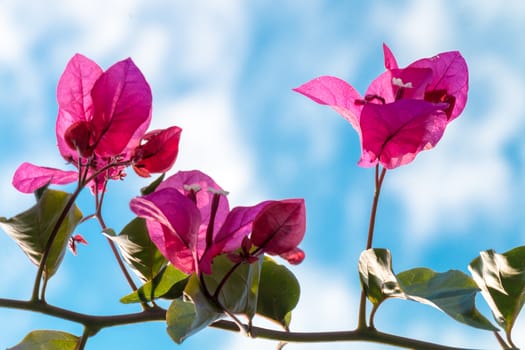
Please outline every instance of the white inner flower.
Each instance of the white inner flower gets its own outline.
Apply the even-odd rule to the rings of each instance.
[[[411,82],[404,83],[401,78],[392,77],[392,84],[399,87],[406,88],[413,88],[413,86]]]

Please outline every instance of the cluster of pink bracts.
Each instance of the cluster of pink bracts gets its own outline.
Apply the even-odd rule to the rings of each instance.
[[[58,83],[57,94],[59,108],[56,126],[57,145],[63,159],[77,167],[75,172],[23,163],[16,171],[13,180],[13,185],[22,192],[31,193],[48,184],[65,184],[76,182],[82,187],[89,186],[95,195],[103,193],[109,180],[123,179],[126,167],[131,166],[139,176],[148,177],[152,173],[164,173],[172,167],[178,154],[181,129],[176,126],[165,129],[146,132],[150,124],[152,112],[152,99],[151,90],[143,75],[130,58],[122,61],[104,71],[92,60],[77,54],[69,62]],[[146,220],[149,235],[160,251],[174,266],[186,273],[211,273],[212,258],[225,253],[235,262],[253,262],[264,253],[280,256],[295,264],[300,263],[304,258],[304,252],[297,247],[304,237],[305,229],[305,208],[303,199],[291,199],[276,201],[265,201],[250,207],[236,207],[230,211],[226,193],[208,176],[199,171],[179,172],[163,181],[153,193],[132,199],[130,206],[134,213]],[[76,235],[70,239],[70,249],[76,254],[76,243],[86,243],[82,236]]]

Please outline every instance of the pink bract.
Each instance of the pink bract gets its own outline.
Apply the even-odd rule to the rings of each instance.
[[[338,78],[325,76],[311,80],[294,90],[321,104],[329,105],[346,119],[358,133],[361,142],[362,154],[358,165],[363,166],[373,166],[379,162],[386,168],[391,169],[411,162],[420,151],[433,148],[441,138],[447,124],[459,116],[466,104],[468,88],[468,70],[465,60],[458,51],[445,52],[430,58],[420,59],[403,68],[399,68],[396,60],[389,47],[383,44],[385,71],[373,80],[363,97],[350,85]]]
[[[304,202],[300,200],[265,201],[251,207],[237,207],[230,211],[225,192],[208,176],[198,171],[178,172],[164,181],[153,193],[133,199],[130,204],[132,211],[138,216],[146,219],[149,235],[164,256],[175,266],[186,273],[201,272],[210,274],[213,258],[221,254],[227,254],[237,261],[254,262],[252,254],[259,255],[266,252],[287,257],[291,262],[299,263],[305,255],[297,246],[304,235]],[[259,247],[251,247],[254,242],[260,243]]]
[[[112,157],[122,155],[137,147],[151,120],[151,108],[152,102],[151,89],[140,71],[129,58],[113,65],[104,73],[96,63],[81,55],[77,54],[71,59],[59,81],[57,92],[59,108],[56,126],[57,139],[60,151],[66,160],[78,159],[78,150],[70,147],[73,143],[82,145],[81,153],[87,155],[95,154],[100,157]],[[78,140],[65,139],[69,129],[73,127],[78,128],[80,122],[82,133],[74,133],[73,136],[83,137]]]
[[[78,173],[75,171],[65,171],[58,169],[37,166],[27,162],[23,162],[17,169],[13,177],[12,183],[15,188],[21,192],[26,193],[31,193],[44,186],[50,184],[67,184],[76,181],[78,177]]]
[[[177,157],[181,128],[175,127],[145,133],[151,121],[152,101],[151,90],[143,75],[130,58],[117,62],[104,72],[95,62],[77,53],[68,63],[59,81],[57,89],[58,113],[56,124],[57,146],[64,159],[77,167],[80,178],[62,170],[33,166],[29,172],[26,164],[18,170],[14,180],[15,186],[26,192],[34,192],[41,184],[64,184],[77,180],[83,184],[86,180],[94,193],[105,190],[107,181],[111,179],[122,179],[125,175],[125,168],[131,164],[140,176],[148,176],[152,173],[165,172],[170,169]]]

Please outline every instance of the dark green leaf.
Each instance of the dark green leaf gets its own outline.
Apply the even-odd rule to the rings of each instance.
[[[258,292],[257,309],[257,313],[277,322],[287,329],[291,320],[291,312],[298,303],[300,294],[300,287],[298,281],[291,271],[284,266],[277,263],[269,258],[265,258],[262,267]]]
[[[166,258],[162,255],[150,238],[146,226],[145,219],[139,218],[135,218],[126,225],[118,236],[111,234],[111,231],[106,231],[106,236],[117,244],[121,252],[124,259],[133,270],[139,278],[145,282],[150,281],[160,270],[167,262]]]
[[[167,331],[171,338],[180,345],[183,341],[188,337],[206,327],[220,317],[223,314],[213,306],[203,294],[200,288],[200,284],[196,275],[191,275],[184,291],[184,296],[173,301],[167,311]]]
[[[71,195],[65,192],[49,189],[42,193],[36,205],[24,212],[12,218],[8,219],[0,216],[0,225],[11,238],[13,238],[35,265],[39,266],[41,259],[50,236]],[[66,215],[53,242],[44,271],[46,278],[50,278],[55,273],[63,258],[65,250],[70,236],[82,218],[82,214],[76,205],[73,204]]]
[[[140,191],[142,196],[152,193],[160,184],[163,180],[165,176],[165,173],[162,174],[150,184],[148,186],[141,188],[141,190]]]
[[[482,291],[482,294],[490,307],[497,322],[505,331],[509,337],[517,317],[525,302],[525,246],[520,246],[502,254],[498,254],[493,250],[488,250],[480,253],[480,257],[473,260],[469,265],[469,269],[473,276],[475,281]]]
[[[219,296],[219,301],[224,308],[233,313],[245,314],[251,319],[255,314],[257,303],[257,291],[259,283],[260,271],[262,263],[262,258],[257,262],[250,264],[234,264],[226,255],[222,255],[215,258],[212,267],[212,275],[204,275],[204,279],[209,292],[213,295],[221,282],[226,275],[230,274],[226,282],[222,287]]]
[[[387,249],[369,249],[361,254],[359,265],[359,271],[364,290],[371,302],[376,306],[388,298],[397,298],[415,301],[436,307],[458,321],[473,327],[489,330],[497,330],[475,307],[475,296],[479,290],[473,280],[462,272],[455,270],[451,270],[444,273],[438,273],[426,268],[417,268],[400,273],[396,276],[393,272],[391,254]]]
[[[181,297],[187,282],[188,276],[170,264],[164,267],[153,279],[142,286],[136,291],[122,298],[120,301],[125,304],[151,301],[158,298],[173,299]]]
[[[39,330],[31,332],[18,344],[6,350],[75,350],[79,342],[80,338],[71,334],[63,332],[46,330]]]

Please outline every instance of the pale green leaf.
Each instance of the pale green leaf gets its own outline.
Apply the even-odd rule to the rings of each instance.
[[[11,348],[6,349],[9,350],[74,350],[77,348],[80,338],[68,333],[58,331],[44,330],[37,330],[31,332],[18,344]]]
[[[71,197],[71,194],[61,191],[47,189],[40,196],[35,206],[9,219],[0,216],[0,225],[4,230],[21,248],[35,265],[39,266],[43,254],[47,243],[54,229],[57,222]],[[44,271],[44,275],[48,278],[52,276],[56,271],[62,260],[68,243],[68,239],[82,218],[82,213],[74,203],[66,214],[51,247],[50,251]]]
[[[162,255],[150,238],[146,226],[145,219],[139,218],[135,218],[125,226],[119,235],[115,236],[110,231],[106,232],[106,236],[117,244],[125,261],[132,269],[139,278],[144,282],[150,281],[153,277],[157,275],[162,267],[167,263],[167,259]]]
[[[125,304],[152,301],[159,298],[172,299],[179,298],[182,294],[187,282],[188,276],[170,264],[166,266],[150,281],[141,286],[138,290],[122,298],[120,301]]]
[[[191,275],[185,289],[184,296],[173,301],[167,311],[166,317],[167,321],[167,331],[170,336],[176,343],[181,344],[185,339],[206,327],[213,322],[222,316],[221,311],[211,304],[201,290],[199,281],[196,275]]]
[[[511,332],[517,318],[525,302],[525,246],[521,246],[513,249],[502,254],[498,254],[493,250],[489,250],[481,252],[479,257],[475,259],[470,263],[469,268],[477,285],[481,288],[483,296],[487,302],[497,322],[505,331],[510,339]]]

